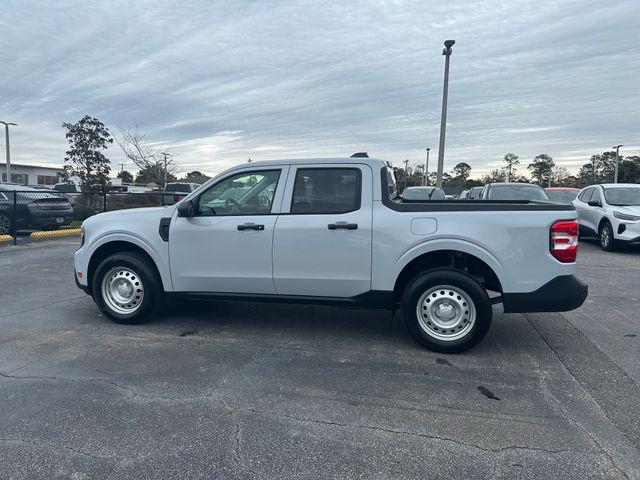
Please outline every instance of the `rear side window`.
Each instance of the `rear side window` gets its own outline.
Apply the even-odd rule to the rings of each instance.
[[[298,169],[296,175],[290,213],[295,214],[329,214],[346,213],[356,210],[360,207],[361,173],[358,168],[310,168],[308,169]]]

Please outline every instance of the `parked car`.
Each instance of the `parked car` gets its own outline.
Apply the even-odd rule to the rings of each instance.
[[[601,248],[606,251],[611,251],[620,243],[627,243],[640,242],[640,184],[619,184],[605,184],[589,186],[582,190],[573,202],[578,214],[580,236],[597,236]]]
[[[468,196],[467,198],[471,200],[476,200],[480,199],[481,194],[484,187],[482,186],[478,186],[480,187],[472,187],[469,191]]]
[[[414,186],[405,188],[401,195],[401,200],[416,201],[444,200],[445,196],[444,191],[440,188],[435,187],[431,186]]]
[[[581,189],[569,187],[548,187],[544,189],[549,197],[551,201],[568,204],[573,202],[577,196]]]
[[[49,229],[54,229],[70,223],[72,219],[73,211],[68,198],[59,193],[51,191],[44,191],[20,185],[0,184],[0,234],[10,234],[11,219],[13,215],[16,223],[16,229],[34,229],[38,228]]]
[[[481,195],[481,199],[490,200],[525,201],[549,201],[549,197],[543,188],[535,184],[517,183],[491,183],[484,186]]]
[[[179,201],[198,188],[200,185],[196,183],[182,182],[170,182],[172,183],[167,183],[163,192],[164,196],[164,203],[168,205],[173,204]]]
[[[74,205],[81,194],[80,189],[77,184],[71,183],[58,183],[53,186],[53,189],[63,194],[67,198],[68,198],[71,204]]]
[[[174,206],[106,212],[85,220],[83,242],[73,259],[77,286],[89,293],[106,317],[123,324],[147,322],[166,297],[190,297],[210,299],[293,302],[394,309],[400,306],[410,332],[424,347],[443,352],[460,352],[472,347],[486,335],[491,323],[493,303],[502,302],[505,312],[561,311],[578,308],[587,296],[587,286],[574,277],[578,228],[574,206],[549,203],[439,202],[404,202],[397,198],[393,170],[382,161],[369,158],[290,160],[246,163],[223,172]],[[237,201],[223,202],[213,210],[207,207],[233,188],[249,188]],[[487,291],[497,292],[491,300]]]

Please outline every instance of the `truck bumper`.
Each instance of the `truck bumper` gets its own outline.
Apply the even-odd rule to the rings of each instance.
[[[585,300],[588,294],[588,286],[573,275],[565,275],[556,277],[535,291],[526,293],[506,293],[502,294],[504,313],[551,312],[569,311],[577,308],[581,306]]]

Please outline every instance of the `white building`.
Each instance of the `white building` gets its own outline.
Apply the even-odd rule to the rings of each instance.
[[[63,172],[62,168],[50,167],[11,163],[11,183],[16,183],[24,185],[53,185],[59,182],[58,174]],[[2,182],[7,182],[6,165],[1,163],[0,164],[0,171],[2,174],[1,178]]]

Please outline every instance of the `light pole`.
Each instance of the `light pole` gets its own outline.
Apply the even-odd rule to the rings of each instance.
[[[430,148],[426,148],[426,157],[424,175],[424,179],[423,186],[426,186],[427,184],[428,173],[429,157]]]
[[[446,40],[444,43],[445,47],[443,50],[443,54],[445,57],[445,66],[443,92],[441,120],[438,158],[437,177],[436,185],[438,188],[442,188],[443,167],[444,159],[445,132],[446,128],[447,105],[450,57],[452,52],[452,47],[455,43],[455,40]]]
[[[618,183],[619,163],[619,149],[624,145],[618,145],[611,148],[615,148],[616,152],[615,164],[614,177],[614,183]]]
[[[6,153],[6,173],[7,183],[11,183],[11,175],[10,154],[9,131],[9,126],[15,126],[18,124],[14,123],[2,121],[0,123],[5,124],[5,131]],[[1,176],[0,179],[1,181]]]

